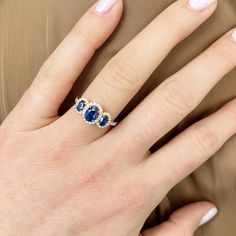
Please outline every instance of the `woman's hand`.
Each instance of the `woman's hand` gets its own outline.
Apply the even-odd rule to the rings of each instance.
[[[216,83],[236,65],[236,34],[230,31],[194,60],[169,78],[149,95],[134,111],[112,130],[87,125],[73,107],[63,117],[58,117],[58,109],[94,52],[100,46],[116,27],[122,12],[122,1],[105,0],[94,5],[80,20],[61,44],[44,64],[30,87],[14,109],[0,127],[0,166],[1,170],[0,189],[0,236],[69,236],[73,235],[88,236],[136,236],[140,234],[147,236],[191,236],[199,224],[206,223],[217,211],[211,203],[201,202],[189,205],[173,214],[168,221],[155,228],[140,233],[145,220],[171,188],[197,168],[221,147],[236,132],[236,100],[232,101],[217,112],[193,125],[155,153],[151,154],[148,149],[159,139],[175,126],[198,105]],[[83,97],[101,104],[115,118],[138,91],[154,70],[162,61],[174,46],[191,33],[213,13],[216,7],[216,2],[207,0],[179,0],[170,6],[109,62],[84,93]]]

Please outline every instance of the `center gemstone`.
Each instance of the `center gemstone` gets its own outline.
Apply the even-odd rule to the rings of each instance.
[[[100,114],[99,109],[97,106],[93,105],[91,106],[89,106],[86,110],[84,114],[84,117],[86,121],[91,123],[96,121],[98,118]]]

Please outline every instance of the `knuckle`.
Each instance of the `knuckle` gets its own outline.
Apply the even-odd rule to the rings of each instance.
[[[0,143],[1,143],[0,147],[1,153],[4,155],[1,157],[15,157],[19,155],[19,153],[25,153],[24,147],[28,139],[27,134],[24,134],[20,132],[19,133],[7,128],[5,128],[1,130],[0,135]]]
[[[38,73],[37,77],[38,79],[47,77],[52,78],[54,78],[56,74],[56,70],[54,68],[51,64],[49,60],[49,59],[45,61],[42,65]]]
[[[103,184],[108,180],[111,175],[111,173],[114,173],[114,163],[111,163],[113,162],[109,160],[107,161],[102,162],[104,163],[94,164],[92,166],[92,170],[90,164],[85,164],[87,165],[83,167],[88,171],[80,173],[80,180],[78,183],[80,187],[86,186],[87,187],[92,186],[96,188],[100,188],[105,185]]]
[[[165,24],[172,37],[171,37],[173,42],[177,43],[178,42],[189,32],[189,28],[187,24],[186,23],[185,18],[181,17],[179,17],[179,12],[184,10],[182,8],[180,9],[176,6],[180,6],[177,4],[172,4],[169,8],[168,7],[164,13],[165,15]]]
[[[192,128],[191,139],[192,145],[194,152],[198,155],[208,156],[212,154],[219,146],[218,138],[214,131],[205,124],[201,123],[197,123],[199,124],[195,124]]]
[[[170,226],[175,234],[177,236],[185,236],[190,235],[190,233],[188,229],[186,228],[185,224],[182,224],[177,221],[173,216],[170,216],[170,218],[168,222],[169,222]]]
[[[63,68],[64,67],[60,66],[61,63],[58,59],[57,62],[52,63],[48,58],[48,60],[44,62],[44,63],[40,69],[35,79],[32,84],[32,87],[35,88],[36,91],[41,92],[47,91],[53,89],[59,89],[67,87],[69,88],[70,87],[73,85],[73,81],[66,80],[66,84],[63,76],[60,76],[64,73]]]
[[[229,117],[229,119],[234,121],[235,123],[236,119],[236,99],[234,99],[230,101],[228,105],[226,110],[227,114]]]
[[[84,46],[89,46],[89,48],[93,49],[94,52],[97,48],[94,44],[92,40],[93,40],[91,36],[90,37],[91,33],[89,33],[89,30],[91,29],[87,29],[83,27],[82,26],[81,24],[77,23],[74,27],[71,32],[71,35],[73,35],[77,38],[78,38],[82,41]]]
[[[233,49],[232,51],[232,47],[228,47],[228,46],[221,42],[222,45],[218,46],[215,46],[214,50],[213,51],[213,57],[220,62],[219,65],[221,65],[223,67],[228,67],[230,65],[234,65],[235,63],[235,53]]]
[[[118,195],[118,197],[121,201],[120,202],[122,203],[122,207],[125,211],[129,210],[127,211],[131,214],[134,214],[143,209],[144,209],[147,203],[151,198],[152,192],[151,188],[146,185],[142,184],[133,183],[132,186],[123,186],[121,190]]]
[[[76,36],[81,37],[86,40],[88,38],[87,34],[88,33],[83,30],[82,29],[82,25],[80,24],[80,20],[79,23],[78,21],[72,29],[71,33],[75,35],[76,37],[78,37]]]
[[[175,12],[172,11],[174,10],[170,8],[167,12],[166,10],[166,25],[168,25],[168,27],[171,31],[174,37],[175,36],[177,40],[179,38],[177,37],[181,34],[180,33],[179,29],[183,29],[183,26],[186,24],[180,24],[182,23],[181,18],[182,17],[177,17]]]
[[[127,59],[113,58],[106,66],[106,74],[104,77],[104,79],[108,86],[113,88],[121,92],[127,93],[136,91],[140,84],[140,82],[138,79],[138,74],[137,67],[135,66],[133,61],[127,57],[125,58]]]
[[[129,139],[130,140],[125,139],[126,143],[123,143],[119,146],[123,147],[127,147],[127,149],[129,148],[130,144],[130,142],[133,146],[140,147],[144,147],[146,143],[146,134],[147,136],[146,132],[140,132],[139,135],[133,134],[128,137]],[[143,127],[146,130],[148,130],[148,125]]]
[[[43,148],[47,151],[45,151],[47,158],[48,161],[55,161],[63,159],[63,157],[65,154],[66,152],[68,155],[69,151],[67,153],[67,150],[68,146],[66,141],[62,142],[64,141],[55,140],[55,142],[53,143],[49,143]]]
[[[189,158],[188,160],[182,161],[178,167],[179,168],[173,167],[171,168],[172,172],[172,173],[167,179],[167,181],[169,185],[171,188],[173,187],[187,176],[193,172],[196,168],[196,160],[192,159],[194,158]]]
[[[177,118],[183,116],[187,113],[192,109],[193,105],[193,97],[186,87],[179,82],[178,83],[178,79],[170,79],[166,81],[160,86],[161,92],[161,96],[160,103],[161,101],[160,107],[165,114],[171,117]]]
[[[58,82],[58,78],[60,78],[58,75],[58,68],[57,68],[50,63],[48,59],[47,61],[44,62],[37,75],[35,80],[34,80],[38,87],[39,86],[45,88],[49,88],[54,87],[59,84]]]
[[[160,180],[158,183],[159,187],[164,190],[163,195],[165,196],[166,193],[181,181],[187,176],[192,173],[195,168],[196,170],[196,163],[193,159],[189,158],[188,160],[183,160],[185,161],[180,160],[178,164],[172,165],[170,163],[169,167],[168,165],[169,171],[164,177],[165,178],[160,178]]]

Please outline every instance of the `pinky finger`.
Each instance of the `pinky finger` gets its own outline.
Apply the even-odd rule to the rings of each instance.
[[[152,155],[152,157],[144,162],[144,172],[148,174],[150,181],[155,181],[150,184],[160,187],[161,184],[165,192],[168,191],[179,182],[194,171],[222,147],[226,141],[236,133],[236,99],[234,99],[218,111],[210,116],[198,122],[192,126],[175,138],[169,143]],[[156,170],[158,166],[159,171]]]
[[[217,209],[211,203],[207,202],[199,202],[191,204],[190,204],[182,208],[175,212],[170,216],[169,220],[156,227],[150,229],[143,232],[140,236],[193,236],[194,233],[198,227],[206,223],[210,220],[216,215],[217,211]]]

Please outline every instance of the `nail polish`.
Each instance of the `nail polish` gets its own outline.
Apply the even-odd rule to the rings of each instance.
[[[236,29],[235,29],[232,34],[232,38],[235,43],[236,43]]]
[[[209,210],[202,218],[199,224],[199,226],[203,225],[210,221],[218,212],[217,208],[213,208]]]
[[[116,4],[117,0],[99,0],[97,3],[96,8],[96,12],[101,13],[106,13],[110,11],[115,4]]]
[[[217,1],[215,0],[189,0],[189,4],[191,7],[192,8],[196,10],[203,10],[205,9]]]

